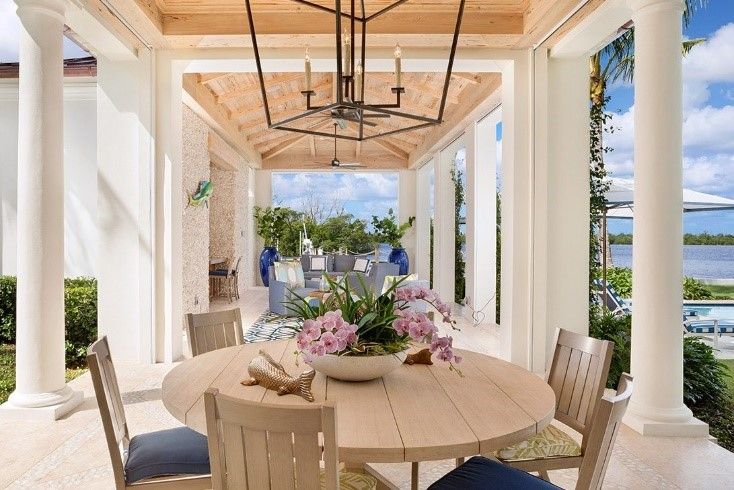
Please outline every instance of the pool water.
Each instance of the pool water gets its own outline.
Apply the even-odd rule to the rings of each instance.
[[[684,303],[684,311],[695,311],[700,316],[704,316],[721,320],[730,320],[734,323],[734,303],[730,304],[718,304],[714,303],[708,304],[704,303],[688,304]]]

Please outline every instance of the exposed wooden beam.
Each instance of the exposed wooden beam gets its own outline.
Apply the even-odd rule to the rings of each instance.
[[[361,141],[357,141],[355,147],[355,156],[358,160],[361,156],[362,143]]]
[[[439,85],[433,85],[410,79],[404,80],[403,84],[406,89],[406,93],[403,97],[410,97],[414,95],[428,95],[438,100],[442,98],[444,78],[442,75]],[[376,78],[394,84],[394,75],[387,73],[381,73],[368,73],[365,79],[369,82],[370,78]],[[459,104],[459,98],[449,90],[447,97],[447,102],[451,104]],[[416,90],[421,93],[416,94]],[[379,86],[382,87],[381,83]]]
[[[314,135],[310,135],[309,140],[310,153],[312,158],[315,158],[316,154],[315,140],[315,136]]]
[[[195,74],[183,74],[184,101],[190,104],[195,111],[222,137],[246,159],[249,165],[258,168],[261,164],[261,155],[242,136],[236,124],[228,119],[226,111],[223,106],[217,104],[211,91],[197,82]],[[190,100],[186,100],[187,96]]]
[[[208,138],[208,146],[210,161],[216,166],[225,170],[238,170],[243,169],[246,165],[245,159],[228,143],[214,131],[210,131]]]
[[[371,34],[452,34],[455,27],[456,9],[448,8],[443,11],[415,12],[404,12],[394,11],[377,18],[369,23],[368,30]],[[170,14],[162,15],[163,33],[167,35],[240,35],[249,33],[247,17],[244,12],[240,14],[204,13]],[[316,10],[304,9],[294,9],[290,11],[272,12],[255,12],[254,19],[258,35],[283,34],[333,34],[334,25],[332,17]],[[461,30],[462,34],[524,34],[524,16],[522,12],[506,13],[470,9],[466,11],[462,21]]]
[[[576,0],[557,0],[553,1],[541,0],[529,0],[525,14],[525,27],[524,32],[517,44],[519,46],[528,46],[540,41],[566,17],[580,3]]]
[[[294,133],[296,136],[287,135],[277,140],[268,141],[262,145],[258,145],[259,148],[264,148],[268,147],[268,149],[261,154],[264,161],[275,156],[283,152],[304,139],[309,136],[308,134]],[[321,121],[321,122],[308,126],[304,129],[311,130],[318,130],[330,124],[330,121]],[[269,146],[272,142],[278,142],[273,146]]]
[[[398,146],[385,140],[385,138],[378,137],[370,140],[368,140],[374,143],[381,147],[390,153],[404,160],[407,160],[410,154]]]
[[[234,74],[230,72],[224,72],[222,73],[201,73],[197,74],[197,79],[199,83],[206,84],[226,78]]]
[[[481,82],[480,78],[475,74],[471,73],[453,72],[452,73],[452,78],[459,78],[468,82],[472,84],[477,84]]]
[[[255,81],[255,83],[246,86],[232,91],[223,93],[216,96],[218,103],[228,102],[227,101],[245,97],[260,93],[260,87],[259,82]],[[286,83],[298,80],[303,80],[305,76],[301,73],[284,73],[266,80],[266,89],[281,83]]]
[[[82,7],[98,19],[103,20],[103,25],[110,25],[109,20],[110,15],[123,20],[124,27],[128,32],[132,30],[148,44],[155,48],[161,49],[171,47],[163,34],[163,28],[162,15],[157,6],[155,1],[147,0],[78,0]]]
[[[268,105],[272,112],[273,108],[284,105],[293,100],[303,99],[303,105],[305,111],[306,98],[298,91],[294,91],[275,98],[268,97]],[[248,105],[230,112],[230,119],[237,119],[242,116],[249,113],[254,110],[258,110],[264,107],[261,99],[258,99],[257,103]],[[312,87],[317,94],[315,99],[312,99],[312,102],[317,102],[323,99],[327,94],[324,92],[318,93],[327,88],[331,89],[331,81],[329,80]]]
[[[318,161],[314,158],[311,158],[307,152],[299,153],[293,153],[287,152],[263,161],[263,169],[274,170],[326,170],[331,168],[327,161]],[[407,168],[407,161],[388,153],[380,154],[364,154],[355,160],[363,165],[357,169],[353,169],[354,172],[376,170],[397,170]]]
[[[411,152],[409,161],[410,169],[421,163],[425,157],[444,147],[454,138],[460,134],[459,130],[470,122],[487,113],[501,103],[501,75],[497,74],[481,74],[482,82],[470,92],[442,123],[426,133],[422,144]]]

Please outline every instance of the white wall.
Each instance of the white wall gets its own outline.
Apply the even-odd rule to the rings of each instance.
[[[64,154],[65,188],[65,276],[95,276],[96,269],[95,265],[97,245],[96,218],[97,214],[96,141],[96,80],[87,78],[70,78],[65,81],[64,94]],[[17,79],[0,82],[0,166],[0,197],[2,208],[0,214],[0,245],[2,252],[0,263],[0,275],[16,275],[16,249],[17,152],[18,124],[18,92]]]

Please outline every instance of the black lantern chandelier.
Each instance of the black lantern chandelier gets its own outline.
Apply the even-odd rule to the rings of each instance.
[[[365,8],[365,0],[350,0],[349,11],[342,11],[342,0],[335,0],[334,9],[306,0],[291,0],[296,3],[334,15],[336,46],[336,102],[320,106],[312,106],[311,99],[316,94],[311,88],[311,62],[307,49],[305,57],[305,90],[301,92],[305,100],[305,110],[300,114],[277,121],[272,120],[258,47],[250,0],[245,0],[250,32],[253,46],[266,121],[269,128],[320,136],[362,141],[439,124],[442,122],[463,15],[465,0],[459,0],[456,20],[438,114],[435,118],[401,111],[401,94],[406,93],[402,83],[402,73],[401,69],[402,51],[398,44],[395,48],[395,86],[390,89],[396,99],[394,103],[369,103],[365,101],[365,71],[368,23],[410,0],[398,0],[374,13],[367,15]],[[293,126],[297,122],[321,114],[334,121],[344,130],[349,122],[358,125],[353,135],[341,133],[336,135],[320,131],[314,126],[304,128]],[[370,134],[365,134],[365,126],[372,127],[378,126],[369,119],[402,117],[410,122],[406,126]],[[355,27],[356,23],[361,23],[361,45],[357,57],[355,51]],[[360,14],[355,13],[355,1],[359,2]],[[342,34],[344,20],[348,25]]]

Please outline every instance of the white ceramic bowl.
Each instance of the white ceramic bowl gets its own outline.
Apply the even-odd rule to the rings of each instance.
[[[315,370],[335,379],[346,381],[365,381],[379,378],[399,367],[404,361],[407,355],[407,351],[387,355],[373,356],[338,356],[333,354],[329,354],[313,359],[310,364]]]

